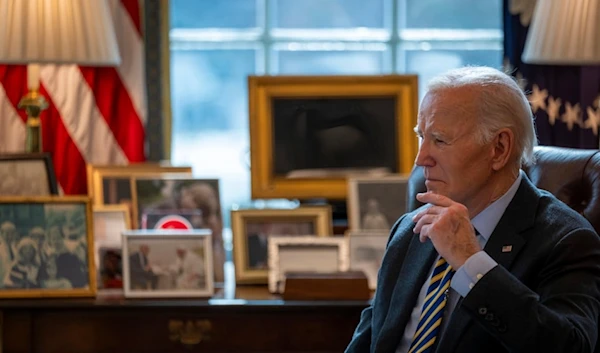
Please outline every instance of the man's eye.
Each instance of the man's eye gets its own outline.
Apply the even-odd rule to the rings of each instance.
[[[435,138],[435,143],[440,144],[445,144],[445,141],[441,139],[437,138]]]

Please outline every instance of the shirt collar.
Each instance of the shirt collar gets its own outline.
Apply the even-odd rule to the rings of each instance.
[[[484,240],[484,244],[488,240],[503,214],[516,193],[521,182],[522,178],[522,171],[520,171],[517,178],[505,194],[488,206],[471,220],[473,227],[477,230]]]

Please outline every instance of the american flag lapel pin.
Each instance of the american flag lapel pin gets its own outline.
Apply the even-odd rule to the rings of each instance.
[[[506,245],[502,247],[502,251],[503,253],[507,253],[512,251],[512,245]]]

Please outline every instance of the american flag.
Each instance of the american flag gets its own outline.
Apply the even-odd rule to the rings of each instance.
[[[41,113],[43,151],[51,153],[58,182],[65,194],[87,194],[86,163],[99,164],[124,164],[144,161],[145,126],[147,114],[144,69],[144,45],[141,24],[140,0],[109,0],[121,57],[120,67],[106,67],[98,68],[73,65],[42,65],[40,72],[40,92],[48,100],[49,108]],[[24,151],[26,131],[25,127],[26,115],[24,111],[17,108],[18,101],[27,93],[27,70],[25,65],[0,65],[0,153],[16,153]]]

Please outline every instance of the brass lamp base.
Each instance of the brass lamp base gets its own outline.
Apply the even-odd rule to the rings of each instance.
[[[26,138],[25,151],[28,153],[38,153],[42,152],[41,122],[40,117],[41,112],[48,107],[48,103],[44,97],[36,90],[31,90],[28,94],[23,97],[18,104],[18,109],[24,109],[28,117],[26,124]]]

